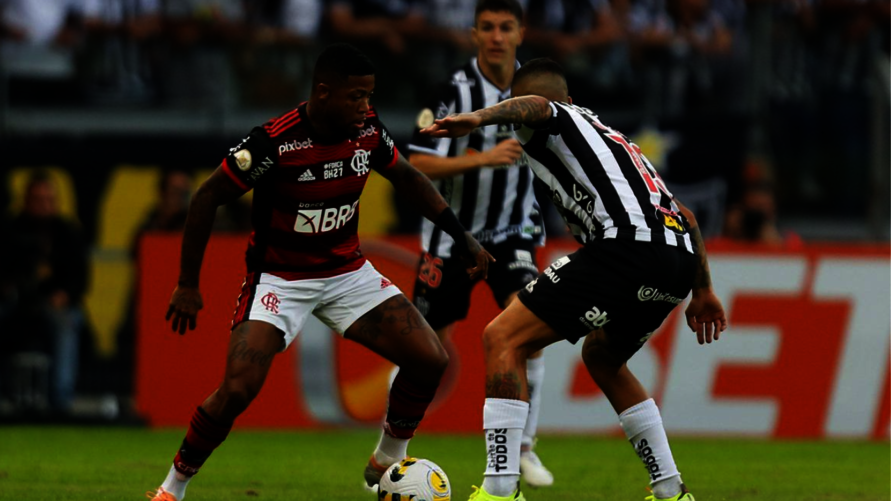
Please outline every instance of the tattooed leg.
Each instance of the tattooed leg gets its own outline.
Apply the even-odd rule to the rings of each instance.
[[[528,390],[526,378],[526,360],[532,354],[561,339],[553,330],[531,312],[519,301],[512,301],[502,313],[485,328],[483,338],[486,367],[486,394],[487,398],[511,399],[528,401]]]
[[[225,376],[221,385],[201,406],[210,417],[218,421],[231,423],[244,411],[261,390],[275,355],[281,350],[283,343],[283,333],[271,324],[258,321],[247,321],[239,324],[231,333]]]
[[[421,379],[424,384],[437,385],[448,362],[448,357],[436,335],[413,304],[403,295],[397,295],[385,301],[361,317],[348,328],[344,334],[345,338],[358,342],[401,368],[401,372],[407,372]]]

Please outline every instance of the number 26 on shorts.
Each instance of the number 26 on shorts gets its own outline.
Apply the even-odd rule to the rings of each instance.
[[[443,262],[441,258],[432,256],[430,253],[425,253],[420,267],[418,278],[421,282],[432,288],[436,288],[440,285],[442,277],[442,268]]]

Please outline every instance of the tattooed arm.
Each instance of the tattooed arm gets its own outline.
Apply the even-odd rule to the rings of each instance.
[[[472,113],[463,113],[449,116],[435,121],[433,125],[421,130],[422,133],[429,134],[435,137],[460,137],[468,134],[478,127],[495,124],[520,124],[535,128],[537,126],[543,125],[553,115],[548,99],[539,96],[529,95],[506,100],[496,105],[478,110]]]
[[[677,205],[689,224],[689,231],[694,245],[697,258],[697,265],[694,272],[691,300],[685,312],[688,325],[697,335],[699,344],[710,343],[714,340],[718,340],[721,332],[725,330],[727,323],[721,302],[712,289],[711,276],[705,246],[695,217],[691,211],[675,199]]]
[[[689,223],[689,231],[698,260],[698,263],[694,274],[693,291],[705,289],[711,289],[712,284],[705,246],[701,234],[695,215],[678,200],[674,199],[680,210]]]

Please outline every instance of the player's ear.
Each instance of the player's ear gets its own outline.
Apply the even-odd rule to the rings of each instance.
[[[521,24],[519,28],[519,40],[518,47],[520,44],[521,46],[524,39],[526,30],[526,27]]]
[[[571,96],[567,96],[568,102],[568,104],[572,104],[572,100]]]
[[[316,87],[316,94],[319,99],[327,99],[330,95],[331,91],[331,87],[327,84],[323,83],[318,83]]]

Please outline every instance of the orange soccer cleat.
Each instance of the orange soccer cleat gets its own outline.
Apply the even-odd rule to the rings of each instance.
[[[146,497],[152,501],[178,501],[176,497],[172,494],[163,489],[163,487],[159,487],[155,493],[150,491],[146,492]]]

